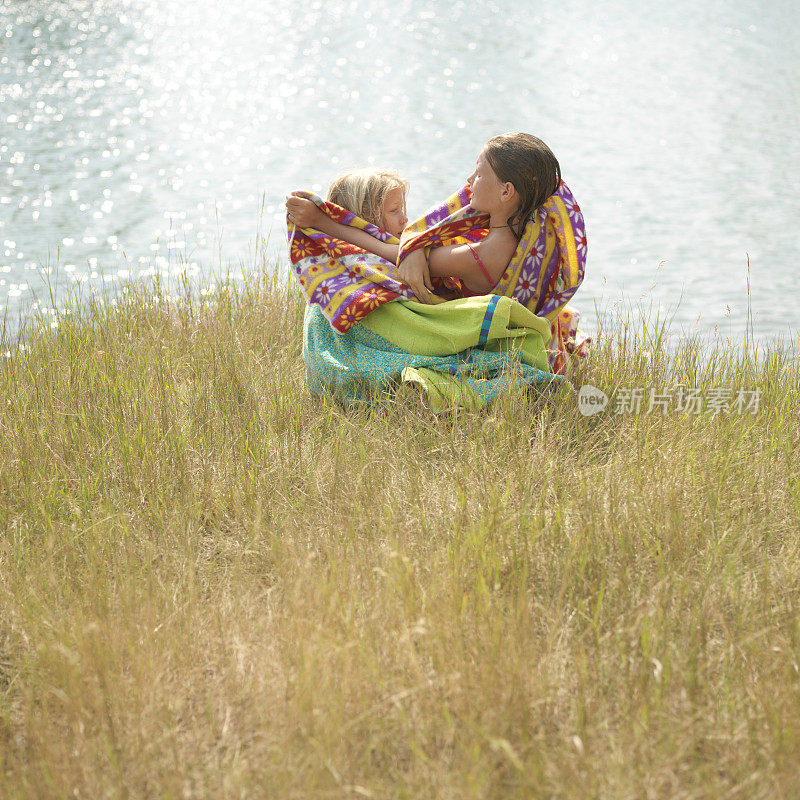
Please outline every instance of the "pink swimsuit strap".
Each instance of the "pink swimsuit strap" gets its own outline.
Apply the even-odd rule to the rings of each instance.
[[[486,278],[488,282],[490,287],[494,286],[496,282],[492,278],[485,266],[478,255],[474,246],[474,245],[469,242],[465,242],[474,257],[476,261]]]

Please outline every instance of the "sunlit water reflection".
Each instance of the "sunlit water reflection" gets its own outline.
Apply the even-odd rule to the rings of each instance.
[[[379,163],[397,168],[412,182],[408,208],[412,216],[461,185],[485,139],[503,130],[529,130],[551,144],[586,215],[590,246],[587,277],[575,300],[590,331],[596,325],[595,306],[642,304],[671,313],[682,328],[741,337],[747,316],[747,255],[755,330],[761,338],[796,334],[798,192],[798,9],[794,3],[745,0],[699,4],[680,0],[658,9],[630,0],[558,4],[360,0],[354,2],[217,0],[2,0],[0,17],[0,308],[9,318],[78,284],[101,286],[134,276],[248,272],[266,256],[283,262],[282,197],[294,187],[323,191],[333,176],[347,167]]]

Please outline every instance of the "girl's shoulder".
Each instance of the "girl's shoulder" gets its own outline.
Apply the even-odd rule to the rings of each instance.
[[[496,239],[488,236],[472,246],[476,253],[493,279],[492,286],[498,281],[516,251],[517,245],[516,240]]]

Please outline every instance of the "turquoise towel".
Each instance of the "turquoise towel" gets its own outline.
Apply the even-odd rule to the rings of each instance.
[[[303,353],[310,391],[315,395],[332,394],[345,404],[362,404],[405,383],[421,385],[433,410],[438,412],[453,407],[482,408],[511,386],[525,385],[543,389],[559,385],[563,378],[551,373],[544,344],[551,337],[548,320],[536,316],[512,298],[495,294],[430,305],[409,301],[399,301],[381,306],[343,334],[334,331],[317,306],[308,306],[305,311]]]

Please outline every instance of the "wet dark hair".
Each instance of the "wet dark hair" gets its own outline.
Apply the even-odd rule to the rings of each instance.
[[[488,163],[502,183],[511,182],[520,196],[520,207],[507,221],[517,240],[521,239],[527,222],[533,214],[559,187],[561,180],[561,172],[559,163],[550,149],[545,143],[536,137],[526,133],[509,133],[493,137],[487,142],[483,152]]]

